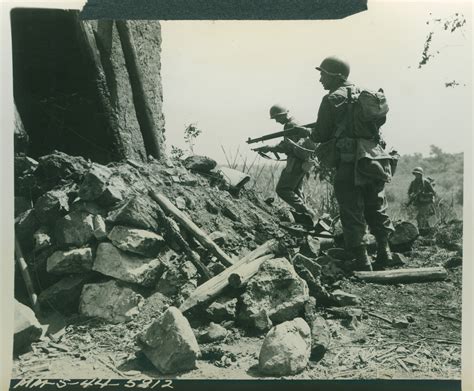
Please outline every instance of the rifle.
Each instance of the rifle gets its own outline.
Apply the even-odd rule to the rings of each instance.
[[[271,157],[266,154],[266,153],[261,150],[265,148],[264,146],[262,147],[258,147],[251,150],[254,151],[258,153],[261,156],[267,159],[271,159]],[[279,155],[278,152],[272,151],[272,152],[275,156],[276,160],[281,160]]]
[[[287,136],[302,128],[308,127],[312,127],[316,124],[315,123],[306,124],[306,125],[291,127],[293,128],[287,129],[279,132],[271,133],[257,138],[251,139],[253,138],[248,138],[247,143],[250,144],[254,143],[261,142],[277,138]]]

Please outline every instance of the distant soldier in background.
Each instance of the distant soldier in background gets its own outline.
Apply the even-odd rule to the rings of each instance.
[[[310,152],[308,148],[315,147],[309,137],[309,130],[301,127],[289,114],[289,111],[284,107],[280,105],[275,105],[270,108],[270,118],[283,125],[283,130],[296,130],[288,135],[278,144],[274,146],[259,147],[261,152],[273,152],[286,154],[287,158],[286,165],[281,174],[275,190],[279,197],[291,206],[299,217],[299,219],[304,225],[312,228],[316,222],[316,213],[304,203],[303,188],[304,180],[309,170],[307,165]]]
[[[417,211],[417,215],[416,218],[419,231],[421,235],[429,233],[436,223],[436,219],[434,203],[436,193],[434,189],[430,178],[425,178],[423,174],[423,169],[420,167],[415,167],[411,173],[416,177],[409,185],[408,194],[409,200],[407,206],[413,204]]]

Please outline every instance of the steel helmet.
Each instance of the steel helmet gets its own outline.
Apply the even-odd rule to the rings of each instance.
[[[423,174],[423,169],[420,167],[415,167],[412,172],[412,174]]]
[[[273,119],[277,116],[280,115],[288,113],[288,110],[284,107],[280,105],[273,105],[270,109],[270,118]]]
[[[346,81],[350,72],[350,68],[349,64],[345,61],[335,56],[329,56],[324,59],[319,67],[316,67],[317,70],[321,71],[333,76],[337,76]]]

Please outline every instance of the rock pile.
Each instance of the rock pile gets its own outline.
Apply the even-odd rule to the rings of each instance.
[[[359,297],[338,289],[338,281],[347,275],[348,256],[329,239],[319,240],[310,236],[295,238],[280,228],[276,210],[251,191],[245,190],[238,193],[220,175],[211,158],[192,157],[184,161],[151,161],[145,165],[130,161],[105,166],[56,152],[36,161],[25,156],[18,156],[15,161],[15,193],[16,233],[33,275],[42,309],[52,308],[62,313],[99,318],[112,323],[130,322],[145,309],[153,311],[152,322],[144,325],[138,342],[147,359],[163,373],[174,373],[193,369],[200,354],[199,344],[210,345],[230,338],[232,326],[258,333],[268,332],[259,355],[259,369],[264,374],[281,376],[296,373],[304,369],[310,359],[320,359],[330,345],[330,331],[325,319],[315,312],[316,305],[351,306],[360,304]],[[150,195],[157,191],[163,195],[221,250],[205,243]],[[259,254],[236,274],[233,287],[227,272],[272,240],[278,245],[270,252]],[[210,277],[211,289],[215,278],[222,287],[192,305],[183,306]],[[202,332],[193,331],[195,322],[204,328]]]

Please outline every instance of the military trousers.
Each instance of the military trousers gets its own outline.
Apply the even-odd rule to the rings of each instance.
[[[279,197],[291,206],[296,212],[306,214],[313,216],[314,213],[308,208],[304,202],[303,193],[303,185],[306,174],[302,169],[302,161],[291,156],[289,156],[286,165],[281,174],[275,190]]]
[[[364,236],[368,226],[371,233],[379,240],[386,238],[394,229],[391,221],[386,213],[387,205],[384,188],[384,182],[380,181],[369,183],[359,186],[355,186],[355,163],[344,163],[339,164],[336,173],[334,183],[334,189],[336,198],[339,206],[340,216],[346,248],[350,248],[360,246],[364,244]]]

